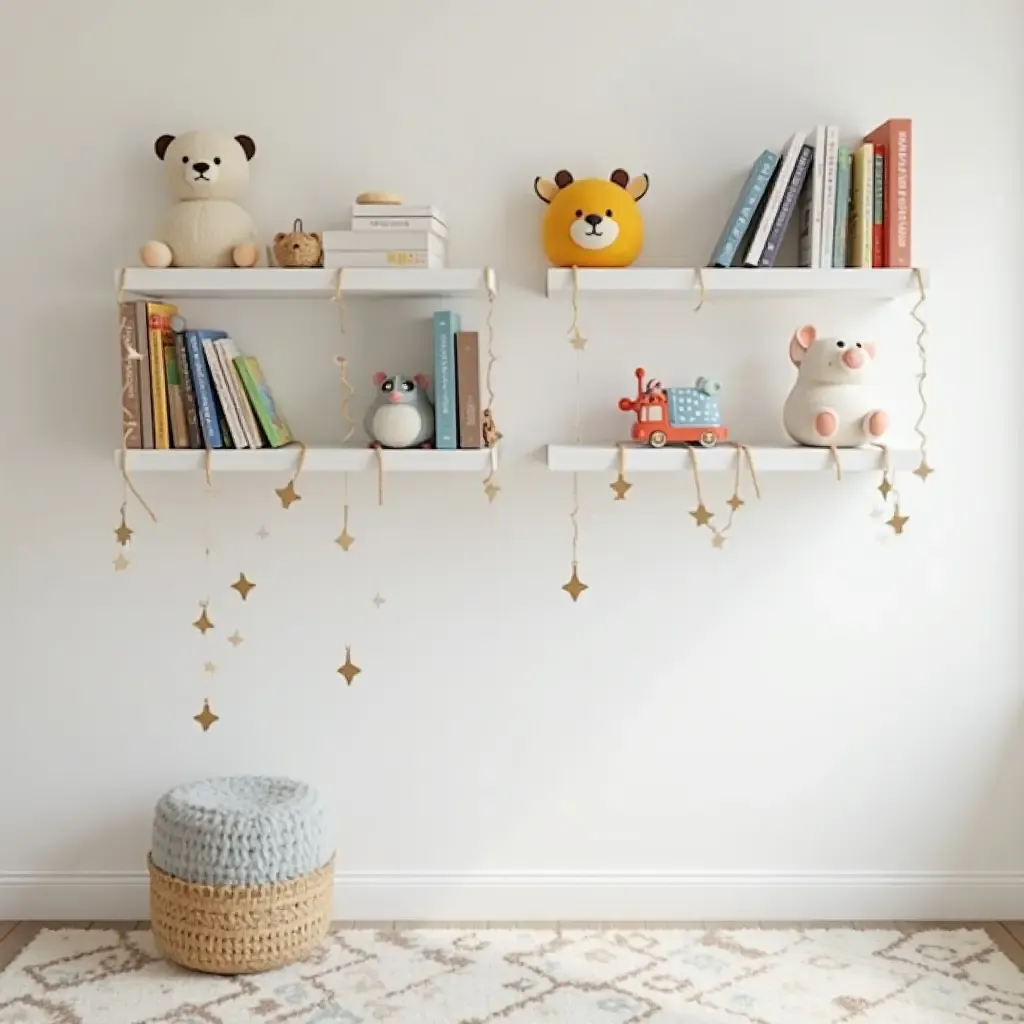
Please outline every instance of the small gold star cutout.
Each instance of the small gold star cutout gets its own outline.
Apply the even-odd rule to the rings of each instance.
[[[930,474],[934,472],[934,471],[927,463],[926,459],[922,458],[920,465],[913,471],[913,474],[919,477],[924,483]]]
[[[372,603],[379,609],[382,605],[386,603],[386,599],[380,594],[378,593],[372,598]]]
[[[294,480],[290,480],[286,486],[282,488],[275,489],[275,492],[279,498],[283,508],[288,509],[291,504],[302,499],[296,491],[294,485]]]
[[[335,540],[335,543],[346,553],[355,541],[355,539],[348,531],[347,527],[344,527],[342,531]]]
[[[262,540],[266,540],[270,536],[269,531],[264,527],[266,526],[262,526],[256,531],[256,535]]]
[[[698,527],[707,525],[714,516],[714,514],[708,511],[702,502],[697,508],[688,514],[694,518]]]
[[[208,630],[214,628],[214,624],[207,615],[207,606],[204,602],[201,606],[202,610],[200,616],[191,624],[204,635]]]
[[[220,718],[211,711],[208,700],[204,700],[202,711],[193,717],[193,720],[197,722],[201,727],[204,733]]]
[[[570,339],[570,343],[573,348],[578,351],[584,350],[587,344],[588,340],[587,338],[578,332],[576,332]]]
[[[899,535],[903,533],[905,524],[908,522],[910,517],[901,515],[898,503],[897,505],[894,514],[887,522],[887,525],[891,526],[895,534]]]
[[[627,481],[621,473],[620,473],[614,482],[609,485],[615,494],[614,500],[619,501],[625,500],[628,492],[633,485]]]
[[[128,527],[123,513],[122,512],[120,524],[114,531],[118,543],[122,546],[127,546],[134,531]]]
[[[244,602],[247,598],[249,593],[255,588],[255,584],[246,579],[245,573],[240,573],[238,580],[231,584],[232,589],[235,589],[240,595]]]
[[[726,502],[733,512],[738,511],[745,503],[740,497],[738,493],[734,493]]]
[[[712,546],[717,549],[723,549],[727,537],[720,533],[716,533],[713,538],[712,542]]]
[[[125,571],[130,565],[129,559],[125,557],[123,553],[119,553],[113,561],[113,565],[115,572]]]
[[[572,566],[572,573],[568,582],[561,587],[572,599],[575,604],[583,592],[590,588],[579,579],[576,562]]]
[[[354,679],[362,670],[352,662],[351,655],[351,647],[346,645],[346,658],[344,664],[337,669],[338,674],[342,675],[345,679],[347,685],[350,685]]]
[[[244,642],[244,638],[237,630],[228,637],[228,641],[232,646],[236,648]]]
[[[893,488],[888,478],[887,474],[883,474],[883,481],[878,485],[878,490],[884,500],[887,500],[889,494]]]
[[[492,503],[500,492],[501,488],[489,478],[485,483],[484,488],[484,492],[489,502]]]
[[[204,672],[208,674],[213,674],[217,672],[217,667],[215,663],[211,661],[206,661],[204,664]]]

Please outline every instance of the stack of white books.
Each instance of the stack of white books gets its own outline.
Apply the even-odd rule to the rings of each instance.
[[[443,215],[433,206],[393,205],[373,205],[354,203],[352,207],[351,230],[328,230],[323,232],[323,267],[328,268],[351,267],[406,267],[440,269],[446,267],[447,229]]]

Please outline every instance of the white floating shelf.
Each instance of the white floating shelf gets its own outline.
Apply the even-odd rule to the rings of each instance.
[[[385,472],[485,472],[491,464],[491,449],[384,449],[382,453]],[[211,470],[213,474],[225,472],[259,472],[288,473],[298,466],[300,449],[294,445],[281,448],[249,450],[219,449],[211,452]],[[130,472],[199,472],[205,468],[206,451],[189,449],[151,450],[129,449],[127,453],[127,467]],[[374,449],[350,447],[310,447],[306,453],[303,472],[355,472],[377,468],[377,458]],[[120,466],[121,450],[116,450],[115,463]]]
[[[835,471],[830,450],[792,445],[772,446],[748,445],[756,473]],[[552,471],[616,472],[619,466],[619,450],[617,445],[548,445],[547,450],[547,465]],[[627,445],[626,450],[626,473],[652,471],[677,472],[691,468],[686,447],[668,447],[656,449],[643,445]],[[844,472],[881,471],[884,465],[884,454],[877,448],[838,449],[840,464]],[[703,471],[721,471],[734,469],[739,450],[727,443],[710,448],[695,447],[698,468]],[[920,461],[920,453],[914,449],[889,449],[891,468],[903,470],[916,468]]]
[[[334,269],[267,268],[259,267],[250,269],[128,268],[124,271],[123,289],[128,297],[141,299],[314,298],[330,298],[335,294],[339,272]],[[482,269],[356,268],[346,268],[343,273],[342,286],[344,296],[453,297],[480,295],[486,292],[486,271]]]
[[[918,293],[916,275],[912,269],[830,269],[818,270],[803,268],[706,268],[701,271],[704,281],[706,303],[720,300],[786,298],[855,298],[887,300]],[[578,285],[580,294],[628,297],[661,295],[698,301],[701,293],[697,268],[630,267],[619,269],[582,269],[578,271]],[[547,272],[547,296],[568,296],[572,294],[572,270],[551,268]],[[928,285],[928,272],[922,271],[923,284]]]

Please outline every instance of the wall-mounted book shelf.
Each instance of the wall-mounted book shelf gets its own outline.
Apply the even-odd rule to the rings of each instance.
[[[330,298],[336,293],[339,272],[335,269],[263,268],[237,269],[129,268],[124,271],[123,288],[127,299],[243,299]],[[486,293],[486,271],[481,269],[359,268],[345,268],[343,275],[344,296],[417,297],[468,297]]]
[[[750,446],[749,450],[757,473],[835,471],[830,449],[785,445]],[[615,472],[619,466],[619,449],[615,444],[593,445],[547,445],[547,466],[552,471]],[[642,445],[629,445],[626,449],[626,472],[679,472],[690,468],[689,456],[685,447],[668,447],[657,449]],[[884,455],[879,448],[838,449],[838,456],[843,472],[872,471],[881,472],[885,464]],[[731,445],[724,444],[709,448],[695,448],[699,470],[711,472],[734,469],[739,450]],[[889,449],[890,466],[894,469],[913,469],[920,461],[920,452],[913,449]]]
[[[384,449],[382,453],[384,472],[459,472],[484,473],[491,467],[491,449]],[[211,472],[266,472],[286,474],[297,469],[301,449],[293,445],[274,449],[221,449],[211,452]],[[204,470],[206,457],[205,450],[185,449],[157,450],[128,449],[127,454],[127,467],[130,472],[200,472]],[[302,472],[354,472],[377,469],[377,457],[374,449],[349,447],[310,447],[306,453]],[[115,464],[121,465],[121,450],[115,452]]]
[[[915,271],[910,269],[706,268],[701,271],[704,281],[705,301],[784,298],[816,298],[889,300],[918,293]],[[697,301],[702,293],[697,268],[653,267],[633,267],[619,269],[582,269],[577,272],[580,295],[630,297],[668,296]],[[550,268],[547,272],[547,293],[549,297],[570,297],[573,289],[571,270]],[[922,271],[923,284],[928,285],[928,272]]]

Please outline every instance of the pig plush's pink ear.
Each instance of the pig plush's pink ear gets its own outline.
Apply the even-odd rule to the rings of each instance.
[[[426,390],[429,385],[429,378],[423,374],[417,374],[414,378],[415,384],[422,390]]]
[[[868,352],[873,360],[876,358],[877,352],[877,346],[875,342],[871,341],[872,342],[864,342],[863,345],[864,349]]]
[[[796,330],[789,343],[789,357],[794,365],[799,366],[807,350],[817,337],[816,329],[810,325],[805,325]]]
[[[387,378],[387,374],[382,371],[377,371],[373,376],[373,381],[376,387],[380,387]]]

